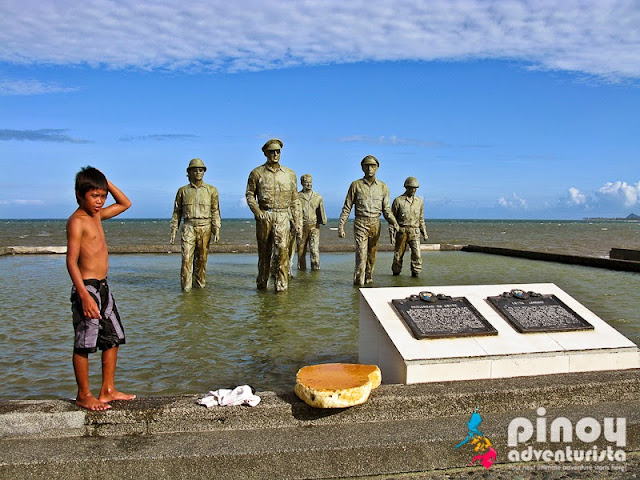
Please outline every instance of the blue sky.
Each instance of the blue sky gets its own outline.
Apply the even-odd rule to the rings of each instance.
[[[250,217],[243,195],[249,171],[265,160],[259,147],[270,137],[283,139],[282,162],[297,173],[312,173],[315,189],[324,196],[329,217],[337,217],[350,182],[362,176],[359,161],[370,153],[381,161],[378,177],[389,185],[392,197],[402,194],[405,177],[417,176],[428,218],[499,218],[577,219],[589,216],[623,216],[640,212],[640,5],[638,1],[491,1],[359,1],[192,1],[138,2],[107,0],[68,1],[2,0],[0,16],[0,218],[65,218],[74,210],[73,177],[79,168],[88,164],[99,168],[134,201],[127,218],[170,217],[175,191],[186,182],[185,169],[191,157],[202,157],[208,168],[204,180],[219,188],[223,218]]]

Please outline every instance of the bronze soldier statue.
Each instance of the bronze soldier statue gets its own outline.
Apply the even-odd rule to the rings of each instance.
[[[246,201],[256,220],[256,234],[258,246],[258,275],[256,281],[257,289],[266,289],[270,274],[274,278],[275,290],[279,292],[288,289],[291,227],[293,223],[297,237],[301,235],[301,224],[299,220],[299,202],[297,194],[296,177],[294,171],[280,164],[280,155],[283,144],[281,140],[273,138],[264,144],[262,150],[267,159],[266,163],[252,170],[248,179],[246,191]]]
[[[215,187],[204,182],[203,179],[206,167],[201,159],[193,158],[187,168],[187,174],[190,183],[180,188],[176,195],[173,213],[170,223],[171,232],[170,243],[174,244],[177,231],[182,218],[181,246],[182,254],[181,281],[182,290],[186,292],[191,290],[194,276],[196,288],[203,288],[206,283],[206,272],[210,241],[218,242],[221,223],[218,192]]]
[[[298,260],[298,269],[302,270],[306,270],[306,252],[309,251],[311,270],[318,270],[320,266],[319,257],[319,242],[320,232],[319,228],[320,224],[326,225],[327,220],[324,208],[322,196],[316,192],[312,190],[312,176],[309,174],[304,174],[299,178],[303,189],[297,193],[300,202],[302,214],[302,236],[298,240],[297,244]]]
[[[399,275],[402,269],[403,261],[403,257],[408,244],[411,252],[411,273],[413,277],[417,277],[422,269],[422,261],[420,249],[420,235],[422,234],[425,240],[428,238],[424,216],[424,204],[423,200],[415,195],[419,185],[418,180],[414,177],[409,177],[404,181],[405,193],[394,199],[392,206],[392,211],[399,225],[398,229],[395,232],[395,249],[392,270],[393,275]]]
[[[344,227],[349,217],[351,210],[355,204],[354,234],[356,246],[356,255],[353,284],[358,285],[364,285],[372,282],[372,276],[376,260],[377,246],[380,234],[380,214],[390,223],[390,232],[395,231],[398,227],[396,220],[391,210],[388,186],[376,178],[376,173],[379,167],[379,162],[377,158],[368,154],[360,163],[365,177],[352,182],[347,193],[342,211],[339,219],[338,234],[341,239],[345,237]]]

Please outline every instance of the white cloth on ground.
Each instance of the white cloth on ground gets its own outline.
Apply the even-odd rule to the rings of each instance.
[[[197,401],[198,404],[206,406],[208,408],[215,406],[227,406],[248,405],[253,407],[259,404],[261,400],[259,396],[255,395],[252,389],[249,385],[244,385],[233,388],[235,389],[220,389],[213,391],[209,391],[207,395]]]

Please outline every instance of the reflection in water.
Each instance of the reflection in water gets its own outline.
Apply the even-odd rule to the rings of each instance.
[[[111,255],[110,282],[124,322],[128,343],[121,348],[117,376],[119,388],[141,395],[182,394],[201,394],[213,389],[248,383],[260,390],[289,390],[293,388],[296,370],[307,364],[330,362],[356,362],[358,355],[358,289],[352,286],[353,254],[322,254],[322,271],[297,272],[287,292],[259,291],[254,287],[258,261],[255,255],[221,254],[210,255],[207,288],[182,294],[179,279],[180,255]],[[0,326],[0,400],[23,398],[70,397],[76,393],[71,364],[72,330],[69,297],[71,283],[64,265],[64,256],[0,256],[1,321]],[[640,324],[635,307],[640,301],[640,276],[636,274],[486,255],[457,252],[423,253],[424,268],[420,278],[411,278],[408,273],[395,277],[390,272],[392,253],[379,253],[373,287],[550,282],[555,283],[638,344],[640,340]],[[98,354],[91,357],[92,383],[95,391],[100,383]]]

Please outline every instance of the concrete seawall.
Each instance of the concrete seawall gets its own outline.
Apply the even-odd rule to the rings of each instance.
[[[610,259],[617,259],[631,261],[640,262],[640,250],[636,249],[611,248],[609,255]]]
[[[258,392],[263,401],[256,407],[214,407],[210,410],[196,404],[196,396],[139,398],[131,402],[115,402],[112,411],[87,412],[64,400],[0,402],[0,478],[44,478],[72,480],[83,478],[214,478],[218,479],[357,478],[529,478],[532,470],[553,479],[547,472],[553,468],[561,475],[563,466],[591,467],[586,478],[630,478],[639,474],[640,442],[640,370],[626,370],[465,382],[381,386],[365,404],[347,409],[319,410],[307,406],[291,392]],[[548,421],[565,416],[575,425],[580,418],[591,417],[602,423],[605,416],[626,418],[624,447],[602,438],[586,445],[576,438],[564,443],[531,440],[516,447],[507,445],[508,424],[516,417],[527,417],[536,426],[536,408],[545,407]],[[528,444],[539,450],[564,450],[567,445],[574,449],[602,449],[625,450],[626,461],[576,462],[566,464],[538,461],[510,461],[510,450],[525,450]],[[489,471],[480,466],[467,467],[475,453],[471,447],[453,448],[468,435],[467,422],[477,406],[483,418],[480,430],[492,442],[499,458]]]
[[[446,244],[421,244],[421,251],[463,251],[524,258],[528,259],[578,265],[622,271],[640,272],[640,262],[628,260],[573,255],[485,246]],[[158,244],[143,244],[139,245],[125,245],[109,247],[109,254],[173,254],[180,253],[180,245]],[[66,246],[27,247],[23,246],[0,247],[0,256],[8,255],[66,254]],[[241,245],[221,244],[211,244],[210,253],[257,253],[257,245],[249,244]],[[355,245],[323,245],[320,252],[354,252]],[[394,247],[389,244],[380,244],[378,251],[393,251]]]
[[[109,247],[109,254],[141,254],[145,253],[154,254],[161,254],[180,253],[181,249],[180,245],[161,244],[141,244],[137,245],[118,245]],[[66,254],[66,246],[9,246],[5,247],[0,247],[0,256],[11,255]],[[254,244],[210,244],[210,253],[257,253],[257,246]],[[460,245],[442,244],[424,244],[420,246],[422,251],[443,251],[460,250],[464,247]],[[344,245],[322,245],[320,249],[323,252],[355,252],[355,245],[346,244]],[[380,251],[393,251],[393,246],[389,244],[381,244],[378,249]]]
[[[466,245],[460,249],[467,252],[485,253],[489,254],[516,257],[537,260],[602,268],[623,271],[640,272],[640,262],[629,261],[625,260],[572,255],[544,252],[505,248],[473,245]]]

